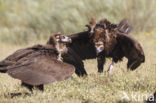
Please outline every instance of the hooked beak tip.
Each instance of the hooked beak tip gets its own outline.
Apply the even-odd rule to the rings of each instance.
[[[72,39],[68,40],[71,42],[69,43],[72,43]]]

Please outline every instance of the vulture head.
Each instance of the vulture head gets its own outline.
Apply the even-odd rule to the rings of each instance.
[[[106,50],[106,53],[109,47],[110,49],[110,42],[109,42],[111,37],[115,36],[113,35],[111,35],[110,32],[110,28],[108,27],[110,24],[111,23],[106,20],[102,20],[104,21],[101,21],[95,25],[94,30],[93,28],[93,33],[91,33],[93,34],[89,33],[93,42],[93,43],[95,46],[96,51],[97,55],[101,54],[101,52],[105,52]]]
[[[104,50],[104,49],[106,50],[105,53],[110,52],[112,47],[113,48],[116,44],[117,40],[116,39],[117,35],[115,34],[120,33],[128,34],[131,30],[131,26],[129,26],[126,19],[120,20],[122,21],[118,24],[114,24],[107,20],[108,19],[103,19],[98,22],[95,21],[95,19],[91,19],[90,23],[88,24],[90,25],[87,25],[89,32],[90,37],[92,38],[93,42],[95,45],[96,50],[97,54],[98,54]]]
[[[132,29],[128,25],[126,21],[127,20],[123,20],[117,25],[111,24],[110,22],[106,20],[103,20],[99,22],[101,23],[96,24],[95,28],[94,26],[94,31],[92,35],[93,35],[92,37],[93,43],[94,43],[97,55],[99,55],[103,53],[105,53],[106,56],[108,56],[111,54],[116,54],[111,56],[113,57],[111,58],[121,57],[119,60],[123,57],[125,57],[128,59],[127,68],[131,69],[129,70],[134,70],[142,64],[145,60],[145,56],[142,48],[139,42],[133,38],[131,36],[127,35],[130,31]]]
[[[58,43],[62,43],[67,44],[72,42],[71,38],[60,33],[56,33],[58,34],[51,34],[51,35],[47,43],[47,44],[56,45]]]
[[[93,43],[94,43],[97,55],[103,51],[104,51],[106,44],[107,41],[108,43],[109,37],[107,31],[103,29],[104,28],[100,26],[96,26],[94,30],[93,37],[92,35]]]
[[[88,24],[90,25],[87,25],[89,33],[90,36],[92,40],[95,45],[95,50],[96,48],[97,55],[99,55],[99,53],[105,51],[103,50],[107,50],[104,52],[106,53],[110,50],[112,46],[111,42],[109,42],[111,37],[112,39],[113,37],[112,41],[115,42],[117,42],[113,40],[115,36],[116,35],[110,35],[114,33],[110,33],[111,32],[113,31],[114,32],[115,28],[116,30],[118,25],[117,24],[113,24],[106,19],[103,19],[98,22],[95,21],[95,19],[91,19],[90,23]],[[123,22],[123,23],[119,25],[121,26],[125,23]]]
[[[67,49],[66,45],[72,42],[71,38],[62,34],[58,33],[59,34],[52,34],[50,37],[48,42],[46,43],[52,45],[55,47],[59,54],[58,56],[58,60],[61,60],[61,55],[65,53],[67,53],[68,49]]]

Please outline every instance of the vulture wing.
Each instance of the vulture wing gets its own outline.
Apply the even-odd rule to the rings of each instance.
[[[22,81],[28,84],[34,85],[47,84],[51,83],[55,81],[61,81],[66,79],[70,77],[71,77],[75,70],[75,68],[71,65],[55,60],[51,59],[49,56],[41,55],[36,54],[38,53],[34,53],[34,54],[27,58],[23,58],[22,62],[17,63],[9,68],[7,72],[8,74],[14,78],[20,79]]]
[[[91,40],[89,34],[89,32],[87,31],[83,31],[85,32],[82,32],[74,34],[69,35],[69,36],[72,40],[72,42],[73,43],[69,44],[69,48],[70,48],[75,51],[77,55],[79,55],[82,60],[87,59],[96,58],[96,54],[94,44],[89,40]]]
[[[28,48],[20,49],[16,51],[14,51],[16,52],[6,58],[4,61],[6,60],[7,61],[17,61],[23,57],[28,55],[32,53],[33,51],[38,50],[44,47],[41,45],[35,45],[33,46]]]
[[[119,31],[119,32],[127,34],[130,32],[131,32],[132,28],[129,24],[128,24],[126,19],[124,19],[118,24],[117,28]]]
[[[131,68],[133,70],[137,68],[141,63],[145,61],[145,57],[144,52],[139,42],[133,38],[128,35],[124,34],[119,34],[117,38],[117,40],[124,54],[128,59],[128,65],[127,63],[128,68]]]
[[[16,51],[11,55],[7,57],[7,58],[0,62],[0,72],[4,72],[4,73],[8,70],[7,67],[14,64],[19,61],[23,58],[28,56],[35,52],[40,50],[45,49],[45,47],[41,45],[35,45],[33,46],[28,48],[20,49]]]

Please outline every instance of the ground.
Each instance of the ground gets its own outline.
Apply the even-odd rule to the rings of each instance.
[[[145,63],[144,63],[138,68],[134,71],[128,71],[126,68],[126,63],[127,61],[125,57],[123,61],[124,62],[116,63],[114,67],[115,69],[111,75],[108,75],[106,71],[107,71],[108,67],[111,62],[111,59],[107,59],[107,61],[105,67],[105,72],[101,74],[97,73],[97,64],[96,59],[89,60],[85,60],[84,63],[85,63],[85,67],[88,73],[88,77],[82,77],[80,78],[74,74],[73,73],[73,77],[65,81],[59,82],[55,82],[49,85],[45,85],[45,91],[43,92],[37,91],[39,90],[34,90],[34,94],[30,95],[23,94],[25,93],[23,92],[29,92],[28,90],[20,85],[20,81],[12,78],[6,74],[4,74],[0,73],[0,103],[139,103],[137,102],[142,103],[142,101],[146,99],[146,96],[148,96],[152,94],[156,89],[156,45],[156,41],[153,37],[149,37],[150,34],[146,33],[144,35],[140,33],[139,35],[135,35],[135,38],[140,42],[143,47],[145,54],[146,58]],[[43,44],[46,42],[44,41],[38,41],[25,45],[13,45],[4,43],[0,43],[0,60],[2,60],[17,49],[27,47],[34,44],[39,43]],[[21,96],[17,96],[13,98],[11,97],[11,93],[19,93],[19,92],[23,93]]]

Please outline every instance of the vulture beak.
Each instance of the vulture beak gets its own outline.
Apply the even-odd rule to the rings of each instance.
[[[63,36],[65,37],[61,39],[62,42],[67,43],[72,43],[72,39],[69,37],[67,36]]]
[[[96,53],[98,54],[102,52],[104,48],[105,47],[99,47],[97,48],[96,49]]]
[[[95,43],[96,52],[97,54],[101,53],[104,49],[104,45],[102,41],[99,41]]]

